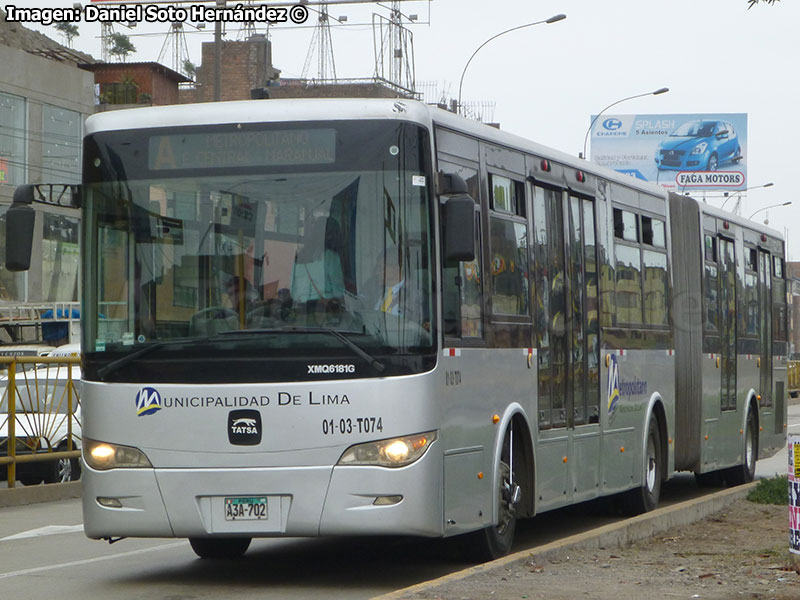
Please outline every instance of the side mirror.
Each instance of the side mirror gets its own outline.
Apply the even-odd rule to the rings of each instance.
[[[460,175],[453,173],[448,173],[438,172],[437,190],[439,195],[449,196],[452,195],[461,195],[468,194],[468,188],[466,183]]]
[[[30,268],[35,217],[35,210],[31,205],[33,201],[34,187],[26,184],[15,188],[12,204],[6,213],[6,268],[10,271],[26,271]]]
[[[444,261],[471,261],[475,259],[475,244],[474,240],[475,222],[475,202],[468,194],[460,194],[448,198],[443,207],[444,232]]]

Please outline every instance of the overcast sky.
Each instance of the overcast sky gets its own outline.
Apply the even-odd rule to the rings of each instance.
[[[486,45],[474,58],[464,78],[463,100],[495,102],[494,118],[506,130],[575,155],[581,151],[591,115],[618,99],[668,86],[670,93],[627,101],[611,109],[611,114],[748,113],[747,185],[751,187],[774,181],[774,187],[748,191],[742,212],[745,217],[762,207],[791,200],[796,204],[759,213],[761,221],[768,214],[770,225],[788,234],[790,259],[800,260],[800,198],[793,188],[793,178],[800,170],[800,132],[793,129],[800,100],[797,61],[800,56],[800,2],[788,0],[747,10],[747,0],[494,0],[434,0],[402,2],[403,13],[418,14],[422,23],[412,26],[417,82],[434,82],[452,98],[458,95],[458,82],[469,56],[486,39],[511,27],[565,13],[568,19],[549,25],[543,24],[506,34]],[[385,9],[364,4],[330,7],[331,16],[347,15],[350,26],[334,28],[332,39],[338,77],[370,77],[374,70],[372,12],[388,13]],[[288,77],[300,77],[314,29],[272,26],[273,62]],[[157,60],[168,24],[144,24],[129,33],[162,32],[158,35],[131,37],[138,51],[127,60]],[[99,26],[82,22],[74,47],[100,58]],[[187,35],[190,59],[200,64],[200,42],[211,40],[213,29],[210,25],[203,34]],[[73,0],[0,0],[0,5],[72,7]],[[27,24],[62,42],[54,28]],[[239,25],[228,24],[228,39],[235,39]],[[707,200],[718,205],[723,201],[715,194]]]

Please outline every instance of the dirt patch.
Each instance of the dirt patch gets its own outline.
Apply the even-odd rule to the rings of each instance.
[[[535,557],[457,581],[450,581],[428,590],[408,594],[405,598],[420,600],[485,600],[491,598],[572,600],[578,598],[607,599],[663,599],[676,598],[725,599],[736,598],[794,600],[800,599],[800,579],[788,549],[788,515],[786,507],[758,505],[739,499],[723,511],[688,526],[672,529],[657,537],[622,548],[609,547],[589,550],[573,549],[547,560],[539,560]]]

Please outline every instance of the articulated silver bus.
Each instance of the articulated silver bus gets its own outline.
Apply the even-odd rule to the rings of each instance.
[[[82,214],[83,500],[85,532],[90,538],[186,537],[200,557],[242,555],[253,537],[400,534],[433,537],[468,535],[476,554],[488,558],[509,552],[517,519],[605,495],[616,495],[628,510],[639,513],[656,507],[662,483],[679,471],[693,471],[701,483],[738,483],[752,479],[757,459],[771,455],[785,443],[787,320],[783,240],[778,232],[436,108],[405,100],[270,100],[139,109],[94,115],[86,123],[83,183],[75,202]],[[23,188],[10,212],[24,225],[38,190]]]

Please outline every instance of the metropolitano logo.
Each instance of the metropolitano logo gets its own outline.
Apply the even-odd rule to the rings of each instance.
[[[608,373],[607,400],[607,406],[609,422],[611,422],[617,410],[620,397],[620,386],[619,365],[615,354],[609,354]]]
[[[136,402],[137,416],[144,416],[153,414],[162,409],[162,399],[160,394],[155,388],[149,387],[145,387],[140,389],[136,396]]]

